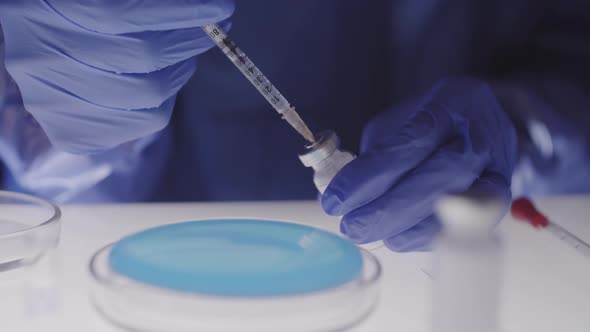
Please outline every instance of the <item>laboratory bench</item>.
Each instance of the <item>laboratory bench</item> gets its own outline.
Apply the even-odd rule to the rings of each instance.
[[[89,260],[96,251],[126,235],[154,226],[184,221],[229,217],[250,217],[290,221],[309,225],[333,232],[339,232],[338,219],[323,214],[318,202],[302,202],[187,203],[73,206],[62,206],[62,227],[60,243],[56,251],[56,276],[54,292],[36,294],[40,304],[36,307],[26,306],[21,298],[6,296],[0,297],[0,330],[9,332],[32,331],[115,331],[96,312],[89,299]],[[501,298],[501,332],[552,332],[557,331],[590,332],[590,261],[548,233],[517,222],[507,215],[500,227],[505,249],[505,265]],[[429,253],[395,253],[382,246],[372,252],[382,264],[383,270],[379,303],[375,311],[364,323],[353,330],[359,332],[400,331],[409,332],[429,332],[431,274]],[[540,209],[554,221],[586,241],[590,241],[590,197],[574,197],[543,198],[536,201]],[[0,274],[5,287],[11,282],[18,288],[19,270]]]

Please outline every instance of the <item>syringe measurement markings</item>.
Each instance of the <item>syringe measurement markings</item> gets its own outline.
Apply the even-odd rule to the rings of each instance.
[[[220,40],[216,36],[220,35],[219,31],[216,29],[213,30],[216,42],[224,44],[222,48],[227,54],[233,58],[235,56],[240,63],[246,68],[245,72],[251,76],[255,74],[258,70],[259,74],[255,76],[256,80],[255,83],[258,84],[258,83],[262,84],[266,82],[263,86],[268,93],[272,93],[272,86],[266,77],[255,67],[253,63],[237,45],[231,40],[227,37],[225,37]],[[270,95],[275,98],[273,100],[275,103],[279,101],[279,97],[274,95]]]
[[[280,97],[276,95],[272,94],[273,88],[272,84],[269,81],[257,68],[253,66],[253,64],[245,54],[238,48],[234,42],[225,38],[223,42],[229,50],[230,54],[235,55],[239,62],[243,64],[245,68],[245,72],[250,76],[254,76],[255,80],[253,82],[258,86],[262,85],[263,89],[261,92],[271,97],[271,101],[274,105],[280,101]],[[260,75],[254,75],[257,71]]]
[[[243,65],[242,70],[245,73],[250,76],[254,76],[254,80],[251,81],[257,86],[261,86],[264,88],[260,90],[265,96],[269,97],[272,104],[276,104],[280,102],[282,96],[278,95],[272,94],[273,90],[273,86],[265,76],[255,67],[251,66],[252,64],[248,57],[238,50],[240,49],[236,47],[232,40],[228,42],[224,42],[224,45],[232,45],[227,47],[227,51],[229,55],[236,57],[239,62]],[[259,73],[259,75],[255,74]]]
[[[246,73],[251,76],[256,72],[256,68],[251,60],[246,56],[244,52],[241,51],[233,41],[226,37],[221,42],[223,45],[223,50],[229,55],[233,58],[235,56],[240,63],[246,68]],[[254,77],[262,83],[260,75]]]
[[[232,62],[238,61],[241,65],[237,67],[243,72],[249,76],[254,76],[254,80],[250,81],[257,87],[263,86],[259,91],[274,105],[279,104],[284,98],[280,93],[276,94],[271,93],[275,90],[269,80],[255,67],[253,63],[237,45],[230,39],[226,36],[223,36],[219,30],[213,29],[210,33],[210,35],[226,55],[232,59]],[[276,110],[280,113],[285,112],[282,108],[281,110]]]
[[[312,143],[316,141],[313,134],[286,99],[266,77],[254,64],[226,34],[214,24],[208,24],[202,27],[205,31],[228,58],[256,88],[281,116],[301,135],[308,141]]]

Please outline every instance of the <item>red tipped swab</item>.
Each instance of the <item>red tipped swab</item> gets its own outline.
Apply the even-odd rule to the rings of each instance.
[[[590,258],[590,245],[560,226],[552,222],[545,216],[537,210],[533,203],[528,198],[519,198],[512,201],[511,214],[516,219],[528,223],[536,228],[543,228],[550,232],[588,258]]]

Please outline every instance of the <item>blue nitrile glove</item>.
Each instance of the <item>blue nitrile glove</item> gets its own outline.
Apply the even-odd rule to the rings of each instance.
[[[151,194],[155,189],[169,154],[170,134],[156,133],[103,152],[87,155],[72,154],[59,150],[52,146],[44,132],[32,116],[24,110],[18,89],[3,67],[4,51],[2,35],[0,33],[0,168],[2,189],[29,193],[61,203],[134,202],[149,199]]]
[[[213,46],[209,38],[200,28],[203,24],[224,21],[233,13],[234,5],[233,0],[147,0],[143,1],[125,0],[82,0],[74,1],[52,0],[1,0],[0,5],[0,23],[4,32],[6,47],[6,68],[19,87],[25,107],[36,119],[56,147],[71,153],[93,153],[113,148],[119,145],[157,132],[167,125],[179,89],[189,80],[195,69],[194,57]]]
[[[355,242],[366,243],[383,240],[388,248],[399,252],[429,249],[433,239],[440,227],[437,218],[433,214],[433,203],[435,199],[448,192],[458,193],[470,189],[496,194],[505,200],[507,207],[511,199],[510,185],[511,175],[517,161],[517,142],[515,130],[489,86],[481,81],[457,78],[444,80],[435,85],[430,91],[418,99],[380,114],[365,129],[359,157],[347,165],[336,175],[323,195],[322,204],[327,213],[334,215],[342,215],[341,231]]]

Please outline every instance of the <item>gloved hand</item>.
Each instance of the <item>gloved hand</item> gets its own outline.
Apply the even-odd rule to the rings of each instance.
[[[234,7],[233,0],[172,0],[168,1],[154,0],[137,1],[131,0],[82,0],[74,1],[52,0],[1,0],[0,5],[0,19],[6,42],[6,67],[20,89],[25,107],[42,127],[53,144],[64,151],[75,153],[89,153],[103,151],[161,130],[168,123],[177,93],[192,75],[195,69],[194,57],[213,46],[209,38],[200,28],[203,24],[224,21],[232,14]]]
[[[119,146],[104,152],[90,155],[76,155],[61,151],[52,146],[44,132],[31,115],[23,109],[21,98],[16,84],[8,75],[2,65],[4,61],[4,41],[0,33],[0,149],[1,183],[3,189],[28,193],[62,203],[132,202],[143,201],[150,198],[159,181],[159,177],[169,156],[170,135],[166,133],[157,133]]]
[[[448,192],[459,193],[470,189],[498,195],[509,206],[511,198],[510,185],[511,175],[517,161],[517,142],[515,130],[489,86],[484,82],[468,79],[448,79],[438,83],[428,93],[417,99],[381,114],[371,121],[365,130],[358,158],[346,165],[333,179],[322,197],[322,206],[327,213],[342,216],[341,231],[357,243],[367,243],[382,240],[388,248],[398,252],[428,250],[436,233],[441,227],[433,211],[433,202],[441,195]]]

